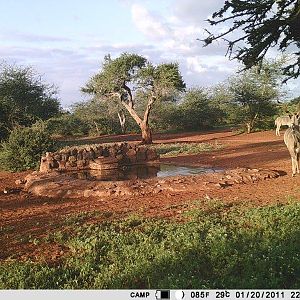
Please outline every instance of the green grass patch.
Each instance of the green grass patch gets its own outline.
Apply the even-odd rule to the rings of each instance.
[[[167,157],[181,155],[193,154],[197,154],[202,152],[206,152],[216,150],[222,149],[223,147],[222,145],[216,142],[217,143],[180,143],[160,144],[152,146],[156,149],[157,153],[161,155],[161,157]]]
[[[199,153],[212,151],[222,149],[225,147],[216,141],[215,143],[183,143],[185,142],[180,143],[156,144],[149,146],[154,148],[161,157],[169,157],[181,155],[197,154]],[[91,147],[96,148],[99,144],[90,143],[86,143],[86,141],[73,141],[69,142],[60,142],[58,148],[65,151],[75,148],[79,150]],[[102,143],[101,146],[110,146],[115,143]]]
[[[300,255],[299,251],[300,239],[300,202],[252,209],[226,205],[217,200],[208,200],[208,208],[202,209],[196,207],[183,215],[184,222],[179,223],[161,220],[145,219],[134,216],[122,221],[88,225],[74,226],[69,234],[59,231],[52,234],[51,240],[69,247],[71,253],[56,265],[43,263],[11,261],[2,262],[0,266],[0,289],[77,289],[164,288],[180,289],[227,288],[237,289],[256,288],[283,289],[300,288]]]

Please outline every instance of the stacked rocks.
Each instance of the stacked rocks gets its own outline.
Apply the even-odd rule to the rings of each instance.
[[[132,145],[125,143],[121,143],[119,144],[111,144],[82,148],[74,148],[53,153],[46,152],[46,155],[41,158],[40,172],[49,172],[54,170],[67,171],[95,169],[100,170],[111,169],[115,169],[119,167],[132,165],[145,164],[158,161],[159,157],[154,148],[136,145]]]

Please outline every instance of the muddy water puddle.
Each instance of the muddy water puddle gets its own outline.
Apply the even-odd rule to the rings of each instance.
[[[142,165],[127,167],[123,167],[122,169],[102,170],[103,171],[95,170],[88,170],[76,172],[68,173],[68,175],[74,178],[79,179],[89,180],[96,181],[121,181],[139,179],[147,179],[155,177],[161,178],[175,176],[188,176],[207,173],[220,172],[224,169],[216,168],[193,167],[191,166],[182,166],[167,164],[159,164],[161,165],[153,166]]]

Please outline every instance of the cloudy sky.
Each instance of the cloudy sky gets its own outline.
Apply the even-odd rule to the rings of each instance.
[[[39,73],[44,75],[45,81],[58,85],[60,98],[64,107],[68,107],[73,103],[83,99],[80,89],[87,81],[100,68],[104,55],[110,53],[112,57],[116,57],[123,52],[133,52],[144,56],[154,63],[175,61],[179,63],[181,72],[188,87],[197,86],[210,86],[222,81],[235,72],[238,67],[238,63],[225,57],[226,46],[220,42],[204,48],[197,39],[205,36],[204,28],[209,26],[204,20],[213,12],[223,5],[223,0],[122,0],[45,0],[41,1],[31,0],[0,0],[0,60],[26,66],[30,65]],[[300,79],[289,83],[292,96],[298,96],[300,92]]]

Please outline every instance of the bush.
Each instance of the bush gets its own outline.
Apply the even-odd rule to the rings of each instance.
[[[181,103],[179,107],[180,111],[177,122],[181,128],[185,131],[193,131],[212,128],[215,126],[220,124],[220,122],[224,116],[224,112],[222,112],[220,108],[214,105],[209,96],[206,90],[199,89],[193,88],[186,93],[182,103]]]
[[[48,132],[52,135],[56,136],[60,136],[87,135],[89,131],[90,128],[89,128],[88,124],[79,118],[71,114],[66,114],[59,117],[52,118],[47,121],[46,126]]]
[[[10,65],[0,62],[0,140],[6,140],[13,129],[18,126],[30,126],[38,120],[46,120],[60,113],[61,110],[59,101],[57,97],[57,88],[53,85],[45,83],[44,79],[33,69],[29,67],[18,66],[14,64]]]
[[[74,136],[83,136],[87,135],[91,136],[111,134],[121,134],[121,129],[120,124],[117,118],[111,118],[107,116],[101,116],[97,117],[93,116],[88,117],[84,117],[73,114],[64,114],[64,115],[47,120],[46,125],[46,130],[52,135],[57,137]],[[131,118],[132,117],[127,117],[126,122],[126,132],[139,132],[139,128]]]
[[[44,126],[39,125],[34,127],[26,128],[19,128],[12,131],[7,142],[3,142],[1,145],[2,148],[0,154],[0,165],[3,169],[11,171],[20,171],[34,168],[34,169],[38,168],[41,156],[43,154],[47,151],[51,151],[55,150],[54,141],[51,139],[49,134],[44,130]]]
[[[217,143],[213,144],[209,143],[172,143],[168,144],[158,144],[153,146],[154,149],[156,149],[157,153],[161,155],[161,157],[164,157],[177,156],[181,154],[185,155],[192,154],[196,154],[204,152],[212,151],[217,150],[222,148],[222,145]]]

